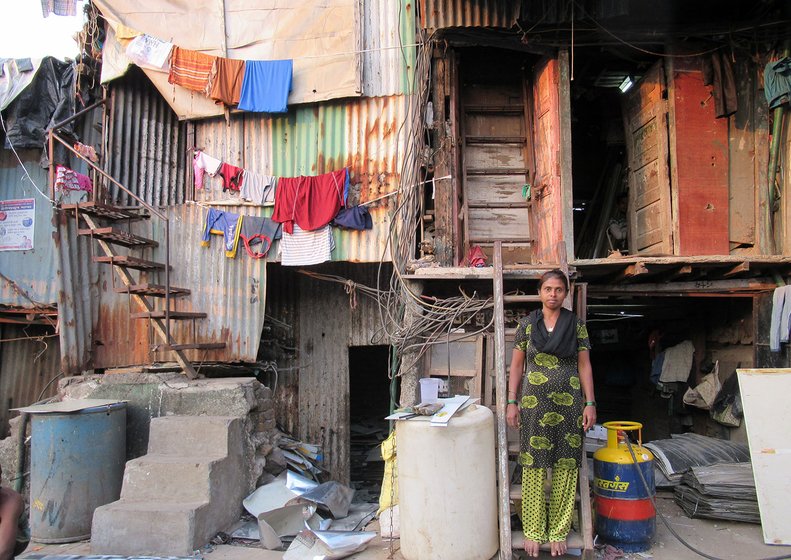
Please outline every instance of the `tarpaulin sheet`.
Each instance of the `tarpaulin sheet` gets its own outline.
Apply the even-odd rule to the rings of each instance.
[[[75,75],[73,63],[63,62],[51,57],[46,57],[42,61],[32,81],[15,99],[6,110],[4,117],[7,132],[5,145],[8,149],[11,143],[16,149],[25,148],[43,148],[47,140],[47,128],[70,117],[75,113],[74,81]],[[73,131],[70,125],[64,128],[73,135]]]
[[[0,62],[2,66],[2,76],[0,76],[0,110],[5,110],[8,106],[30,83],[33,79],[41,63],[41,59],[5,59]],[[22,64],[23,60],[29,64]]]
[[[179,47],[234,59],[251,60],[293,59],[294,63],[292,90],[287,102],[291,105],[360,95],[362,70],[361,55],[362,33],[359,3],[352,0],[316,0],[284,3],[273,0],[169,0],[166,4],[159,0],[94,0],[96,5],[116,32],[121,25],[169,42]],[[168,83],[166,73],[145,68],[146,73],[180,118],[196,118],[220,115],[224,109],[205,96]],[[105,82],[122,74],[129,62],[115,34],[109,34],[104,50],[106,69],[101,80]]]

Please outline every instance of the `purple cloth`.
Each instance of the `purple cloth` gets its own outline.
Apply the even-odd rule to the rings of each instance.
[[[373,228],[372,218],[365,206],[356,206],[348,208],[343,208],[338,212],[331,225],[345,229],[358,230],[368,230]]]

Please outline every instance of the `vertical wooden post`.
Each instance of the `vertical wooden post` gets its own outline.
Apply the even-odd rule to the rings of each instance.
[[[497,430],[498,483],[498,501],[500,544],[499,560],[508,560],[512,559],[512,549],[510,519],[510,500],[509,496],[510,482],[508,474],[508,451],[506,415],[507,379],[505,368],[506,363],[505,348],[503,280],[502,245],[501,241],[494,241],[494,303],[495,355]]]

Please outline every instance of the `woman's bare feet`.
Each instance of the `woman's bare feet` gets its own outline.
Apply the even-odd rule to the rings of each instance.
[[[552,556],[562,556],[566,554],[567,550],[567,546],[566,541],[555,541],[550,543],[551,552]]]
[[[539,548],[540,544],[536,541],[525,538],[524,543],[524,549],[528,557],[538,557],[539,553]]]

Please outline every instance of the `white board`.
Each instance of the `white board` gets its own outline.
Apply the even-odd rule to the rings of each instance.
[[[791,475],[791,423],[788,416],[788,400],[791,393],[791,369],[738,369],[737,372],[755,481],[765,544],[791,545],[791,499]]]

